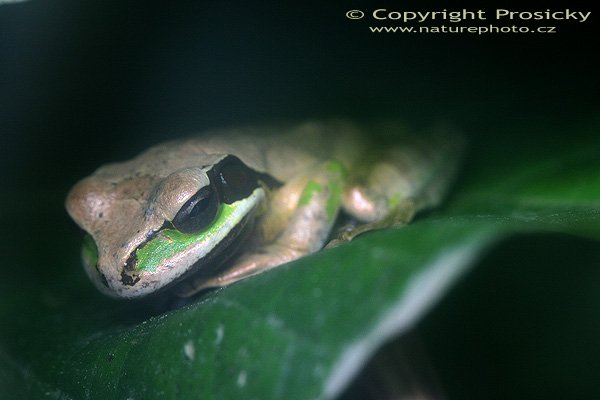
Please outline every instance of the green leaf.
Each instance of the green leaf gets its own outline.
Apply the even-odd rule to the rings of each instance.
[[[544,146],[538,141],[491,140],[473,147],[454,191],[445,208],[423,215],[405,228],[369,233],[345,245],[321,252],[209,294],[178,308],[170,305],[112,301],[97,294],[80,271],[76,241],[67,238],[64,218],[53,213],[28,216],[33,219],[46,218],[48,223],[35,232],[39,244],[32,246],[26,224],[17,224],[9,213],[2,216],[6,226],[14,226],[10,238],[3,239],[4,261],[15,275],[2,282],[0,353],[0,393],[10,393],[16,398],[94,399],[112,398],[288,399],[334,398],[343,392],[378,349],[395,338],[418,327],[472,268],[510,236],[545,232],[560,233],[598,240],[600,235],[600,145],[593,135],[579,135],[577,139]],[[35,257],[27,250],[35,247]]]

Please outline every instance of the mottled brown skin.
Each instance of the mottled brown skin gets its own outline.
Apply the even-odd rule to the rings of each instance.
[[[225,286],[238,280],[295,259],[322,248],[330,234],[334,221],[327,212],[334,182],[345,181],[339,207],[361,223],[343,238],[348,239],[363,231],[408,222],[418,210],[433,206],[439,202],[455,169],[462,145],[457,136],[442,131],[423,137],[408,136],[395,147],[375,153],[365,142],[366,133],[358,126],[345,121],[308,122],[289,128],[253,128],[213,132],[199,137],[155,146],[129,161],[106,165],[78,183],[68,195],[66,206],[71,217],[92,236],[98,248],[98,266],[87,266],[87,271],[99,288],[111,296],[128,298],[147,296],[169,285],[168,280],[181,280],[188,268],[197,261],[194,254],[174,258],[170,263],[184,265],[180,271],[142,275],[136,288],[121,283],[123,269],[134,251],[173,218],[184,203],[202,187],[208,184],[206,171],[228,155],[235,155],[246,165],[254,170],[271,176],[282,184],[276,188],[260,187],[249,201],[248,208],[257,224],[249,246],[243,246],[243,252],[214,276],[192,277],[180,283],[178,290],[183,295],[190,295],[206,287]],[[316,183],[322,188],[303,203],[299,200],[309,184]],[[343,165],[346,174],[330,169],[332,161]],[[398,128],[397,124],[382,128],[395,135]]]

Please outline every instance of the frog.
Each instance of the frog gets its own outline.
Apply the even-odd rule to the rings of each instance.
[[[220,129],[156,145],[129,160],[107,164],[75,184],[68,194],[65,203],[67,212],[85,234],[81,253],[85,272],[99,290],[110,297],[121,299],[140,299],[167,292],[188,298],[209,289],[221,288],[331,246],[350,241],[365,232],[408,224],[418,212],[438,206],[445,195],[457,169],[464,145],[462,136],[449,127],[434,127],[418,134],[411,133],[399,122],[363,124],[343,119],[333,119],[295,123]],[[378,148],[372,143],[371,135],[396,137],[394,144]]]

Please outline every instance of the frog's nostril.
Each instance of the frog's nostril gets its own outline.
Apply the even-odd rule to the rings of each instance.
[[[131,275],[124,271],[121,274],[121,281],[123,285],[129,286],[133,286],[141,279],[138,275],[134,274]]]

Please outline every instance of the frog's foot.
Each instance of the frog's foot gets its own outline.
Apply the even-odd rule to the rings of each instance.
[[[331,244],[350,240],[367,231],[404,225],[411,221],[417,212],[435,206],[439,203],[452,176],[461,145],[459,140],[449,141],[446,135],[433,134],[425,138],[418,138],[401,146],[397,146],[387,149],[379,155],[378,159],[354,185],[347,188],[343,197],[343,210],[362,224],[342,232]]]
[[[391,147],[380,154],[378,159],[355,186],[350,186],[345,192],[343,198],[343,210],[363,224],[342,234],[338,240],[349,240],[366,231],[407,224],[417,212],[433,207],[439,204],[455,171],[458,157],[462,151],[463,139],[455,135],[449,135],[444,131],[435,131],[425,137],[415,138],[401,146]]]
[[[399,227],[408,224],[413,218],[416,212],[415,202],[410,198],[406,198],[399,201],[391,201],[383,196],[376,195],[361,187],[355,187],[350,189],[345,197],[344,210],[357,219],[339,228],[332,236],[329,242],[325,247],[330,248],[335,247],[345,242],[350,241],[365,232],[393,227]],[[354,200],[360,199],[357,211],[357,203],[350,201],[349,196]],[[360,220],[366,222],[361,224]]]

